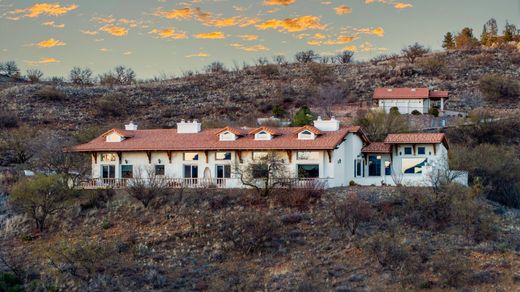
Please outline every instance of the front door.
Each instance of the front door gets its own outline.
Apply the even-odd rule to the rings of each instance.
[[[101,168],[101,173],[102,183],[105,184],[109,184],[114,183],[115,175],[115,165],[102,165]]]
[[[231,166],[229,165],[217,165],[216,168],[216,170],[217,184],[222,186],[223,185],[225,184],[226,179],[231,177]]]
[[[198,172],[198,166],[196,165],[184,165],[184,177],[187,184],[197,184]]]

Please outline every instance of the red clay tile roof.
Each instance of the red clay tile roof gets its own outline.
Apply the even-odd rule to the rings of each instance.
[[[75,152],[112,151],[164,151],[169,150],[176,151],[199,150],[301,150],[331,150],[336,148],[346,137],[350,133],[354,133],[360,136],[364,141],[368,141],[360,127],[346,127],[334,132],[324,132],[314,140],[298,140],[294,133],[295,127],[275,128],[280,135],[275,137],[271,140],[254,140],[254,135],[247,135],[235,141],[220,141],[216,134],[223,129],[207,129],[203,130],[199,133],[189,134],[178,134],[176,129],[155,129],[131,131],[135,135],[121,142],[108,142],[101,136],[85,144],[79,145],[66,149],[66,151]]]
[[[373,99],[422,99],[448,97],[448,91],[431,91],[427,88],[377,88],[374,92]]]
[[[323,133],[320,130],[313,126],[309,125],[305,125],[305,126],[298,128],[293,132],[296,134],[297,134],[305,130],[306,130],[316,135],[320,135]]]
[[[230,127],[225,127],[216,133],[216,135],[218,135],[222,133],[227,131],[236,135],[239,136],[247,135],[248,131],[243,129]]]
[[[389,134],[385,139],[384,143],[391,144],[422,144],[443,143],[447,149],[448,148],[448,144],[444,133],[404,133],[400,134]]]
[[[362,153],[392,153],[392,145],[381,142],[373,142],[368,145],[364,147],[363,146]]]
[[[274,136],[282,134],[278,132],[278,130],[274,128],[268,127],[262,126],[264,127],[255,128],[257,129],[252,129],[249,133],[249,134],[254,135],[262,131],[264,131]]]
[[[120,129],[112,128],[114,129],[111,129],[101,135],[103,137],[105,137],[109,135],[114,132],[121,136],[122,137],[128,138],[129,137],[133,137],[134,133],[131,131]]]

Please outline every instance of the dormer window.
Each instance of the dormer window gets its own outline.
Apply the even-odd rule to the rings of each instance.
[[[265,131],[261,131],[255,134],[255,140],[270,140],[272,139],[272,135],[269,133]]]
[[[316,135],[308,130],[303,130],[305,131],[301,131],[298,135],[298,139],[301,140],[314,140],[316,137]]]
[[[112,133],[106,136],[106,142],[121,142],[125,139],[124,137],[120,135],[115,132]]]
[[[225,131],[225,132],[219,134],[219,140],[222,141],[235,141],[237,139],[237,135],[234,134],[229,131]]]

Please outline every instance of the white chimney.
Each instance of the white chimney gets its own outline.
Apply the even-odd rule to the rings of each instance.
[[[329,120],[322,120],[321,116],[320,118],[319,116],[317,120],[313,122],[314,126],[321,131],[335,131],[339,130],[340,126],[340,122],[333,117]]]
[[[138,126],[139,125],[135,124],[131,121],[130,123],[125,125],[125,130],[134,131],[138,129]]]
[[[201,123],[196,120],[194,120],[191,122],[187,121],[187,123],[184,119],[179,123],[177,123],[177,133],[183,134],[190,133],[199,133],[201,130]]]

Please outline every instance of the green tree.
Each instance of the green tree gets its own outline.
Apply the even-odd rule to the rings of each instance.
[[[402,54],[409,62],[413,64],[417,58],[419,58],[430,52],[430,49],[429,49],[418,43],[414,44],[402,49]]]
[[[473,32],[474,31],[470,28],[466,27],[459,33],[455,39],[456,48],[459,49],[471,49],[477,47],[479,44],[478,40],[474,37]]]
[[[447,50],[450,50],[455,49],[455,41],[452,33],[448,31],[444,37],[443,43],[442,47]]]
[[[292,126],[300,126],[309,125],[314,121],[315,117],[315,116],[307,106],[302,106],[295,114],[292,121]]]
[[[18,66],[15,61],[8,61],[4,63],[0,63],[0,74],[2,74],[12,78],[16,78],[20,77],[20,70],[18,67]]]
[[[483,28],[483,30],[480,41],[483,46],[491,46],[494,42],[495,44],[498,34],[498,28],[496,20],[492,18],[488,21],[487,21]]]
[[[517,32],[517,29],[515,25],[514,24],[510,24],[507,20],[506,23],[504,30],[504,41],[506,42],[510,42],[514,40],[514,37]]]
[[[279,105],[275,105],[272,111],[273,115],[278,118],[282,118],[283,117],[287,114],[287,112],[282,105],[278,104]]]
[[[27,214],[33,219],[37,229],[41,232],[45,230],[47,218],[65,207],[70,197],[71,192],[62,177],[58,176],[49,176],[39,175],[34,177],[19,181],[13,187],[9,198],[14,205]]]
[[[357,119],[356,124],[362,126],[365,131],[370,138],[375,141],[383,141],[389,133],[399,133],[408,131],[408,127],[406,121],[402,115],[398,111],[389,113],[376,109],[367,111],[364,115],[360,115],[360,118]]]

